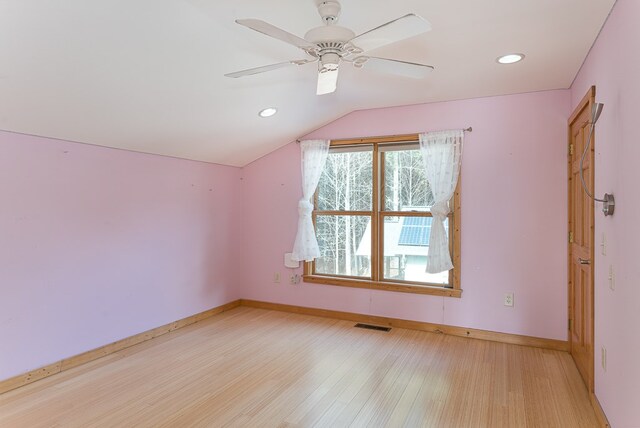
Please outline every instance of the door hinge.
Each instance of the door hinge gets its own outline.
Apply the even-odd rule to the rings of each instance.
[[[573,320],[569,319],[568,320],[568,330],[571,331],[572,322],[571,321]]]
[[[569,155],[573,155],[574,153],[574,144],[570,144],[569,147]]]
[[[574,238],[573,233],[571,230],[568,235],[568,241],[569,243],[573,243],[574,242]]]

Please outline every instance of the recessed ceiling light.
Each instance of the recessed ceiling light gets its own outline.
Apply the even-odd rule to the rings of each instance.
[[[514,54],[509,54],[501,56],[497,58],[497,62],[501,64],[510,64],[518,62],[524,59],[525,55],[517,53],[512,53]]]
[[[258,113],[260,117],[267,118],[265,117],[270,117],[276,114],[277,113],[277,109],[273,107],[269,107],[262,110]]]

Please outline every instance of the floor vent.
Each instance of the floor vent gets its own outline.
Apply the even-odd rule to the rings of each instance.
[[[366,329],[373,330],[388,332],[391,330],[391,327],[387,327],[372,325],[371,324],[357,323],[354,327]]]

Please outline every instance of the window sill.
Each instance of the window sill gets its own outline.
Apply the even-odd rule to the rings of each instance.
[[[410,285],[401,283],[385,282],[377,282],[368,280],[350,279],[340,278],[318,275],[303,275],[303,281],[307,283],[315,283],[327,285],[341,286],[379,290],[383,290],[419,294],[425,294],[452,297],[460,298],[462,293],[462,289],[457,289],[434,286]]]

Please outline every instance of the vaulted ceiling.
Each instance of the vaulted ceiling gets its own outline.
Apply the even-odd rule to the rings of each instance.
[[[317,64],[309,64],[236,79],[224,77],[224,73],[306,57],[303,51],[234,23],[239,18],[259,18],[301,37],[311,28],[322,25],[314,0],[95,0],[0,0],[0,129],[124,149],[237,166],[241,166],[353,110],[556,89],[569,87],[616,0],[393,0],[343,0],[339,24],[360,33],[413,11],[431,22],[431,31],[371,52],[377,56],[433,65],[436,71],[419,80],[341,66],[337,92],[321,96],[315,95]],[[500,66],[495,58],[511,52],[525,53],[524,62]],[[257,117],[259,109],[275,105],[279,113],[268,119]]]

